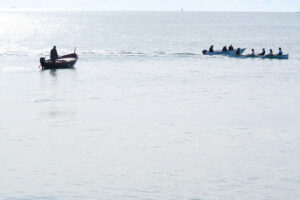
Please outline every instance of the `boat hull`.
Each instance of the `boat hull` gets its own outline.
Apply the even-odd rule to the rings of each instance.
[[[265,56],[259,55],[235,55],[232,57],[245,58],[254,58],[269,59],[287,59],[289,58],[289,54],[286,54],[282,55],[263,55]]]
[[[77,61],[79,57],[78,56],[76,53],[72,53],[72,54],[65,55],[60,57],[54,62],[53,63],[51,59],[45,60],[45,58],[40,58],[40,63],[42,67],[43,70],[48,69],[60,69],[73,68]]]
[[[265,59],[288,59],[289,58],[289,54],[284,54],[286,55],[266,55],[261,58]]]
[[[235,55],[237,51],[237,49],[229,51],[227,51],[217,50],[213,52],[210,52],[206,50],[204,50],[201,52],[205,55]],[[241,48],[240,50],[240,54],[243,54],[246,49],[247,48]]]

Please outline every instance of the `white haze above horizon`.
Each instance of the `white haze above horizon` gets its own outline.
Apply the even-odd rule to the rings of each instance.
[[[0,2],[0,8],[5,9],[17,8],[18,9],[22,8],[27,9],[60,10],[134,10],[156,10],[160,11],[175,10],[180,10],[182,6],[184,10],[197,11],[272,11],[289,12],[300,11],[300,0],[225,0],[227,1],[221,0],[154,0],[150,1],[140,0],[128,0],[124,1],[118,0],[53,0],[49,1],[39,0],[12,0],[10,1]]]

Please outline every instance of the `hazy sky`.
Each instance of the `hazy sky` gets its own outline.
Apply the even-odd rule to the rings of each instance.
[[[0,5],[1,8],[9,8],[13,7],[20,8],[28,8],[59,9],[82,10],[80,9],[89,10],[179,10],[182,5],[185,10],[214,11],[300,11],[300,0],[47,0],[49,1],[41,0],[10,0],[4,1],[1,0]]]

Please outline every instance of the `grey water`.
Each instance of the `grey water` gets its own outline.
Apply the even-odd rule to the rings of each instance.
[[[92,199],[167,199],[185,199],[189,200],[212,199],[273,199],[300,199],[300,16],[296,13],[235,13],[201,12],[58,12],[0,11],[0,199],[34,200],[39,199],[57,200]],[[258,53],[263,48],[276,50],[279,46],[291,57],[287,60],[243,59],[220,56],[201,56],[202,50],[213,44],[219,50],[223,45],[247,48],[247,54],[253,47]],[[59,55],[72,52],[75,46],[79,59],[74,69],[42,71],[39,67],[39,58],[48,54],[53,45],[57,46]]]

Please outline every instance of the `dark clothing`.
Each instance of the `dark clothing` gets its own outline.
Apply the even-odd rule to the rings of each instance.
[[[213,47],[212,45],[209,49],[209,52],[214,52]]]
[[[236,55],[240,55],[240,48],[238,48],[236,52]]]
[[[228,51],[227,50],[227,47],[225,45],[222,50],[224,52]]]
[[[270,51],[269,55],[273,55],[273,52],[271,48]]]
[[[258,55],[264,56],[265,55],[265,51],[263,49],[263,52]]]
[[[50,53],[50,57],[53,63],[54,62],[56,62],[54,61],[58,58],[58,54],[56,49],[54,48],[53,48]]]
[[[229,51],[235,50],[234,49],[232,45],[231,44],[229,47]]]

